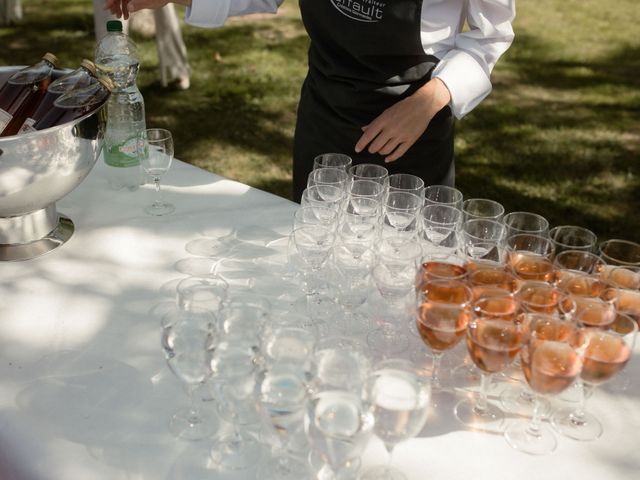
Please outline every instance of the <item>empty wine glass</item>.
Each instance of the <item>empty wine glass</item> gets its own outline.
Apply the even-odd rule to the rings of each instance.
[[[374,427],[374,432],[383,443],[388,453],[388,460],[385,466],[374,467],[364,472],[359,480],[403,480],[407,478],[402,472],[392,466],[393,451],[397,444],[415,436],[421,431],[426,421],[431,391],[429,378],[424,375],[424,371],[418,369],[408,361],[401,359],[388,359],[377,364],[367,382],[364,392],[365,399],[369,404],[375,420]]]
[[[318,273],[327,260],[332,249],[335,239],[335,233],[330,229],[321,225],[304,225],[292,230],[293,241],[301,258],[309,267],[311,271],[311,277],[317,277]],[[310,291],[309,295],[318,295],[317,285],[310,287]],[[317,281],[317,278],[310,278],[311,282]]]
[[[199,409],[195,394],[196,388],[202,383],[207,380],[211,373],[210,363],[218,338],[218,333],[215,326],[215,319],[208,311],[195,308],[181,314],[176,321],[163,328],[161,342],[167,363],[172,373],[187,385],[191,402],[190,407],[179,411],[172,416],[169,425],[170,432],[177,437],[189,440],[199,440],[210,436],[217,430],[217,422],[215,417],[206,412]]]
[[[557,395],[569,387],[579,375],[582,368],[582,362],[579,350],[583,342],[579,329],[575,323],[547,315],[537,314],[529,317],[528,322],[525,326],[528,336],[521,349],[521,361],[526,381],[536,394],[536,400],[532,418],[528,421],[515,421],[506,429],[504,434],[508,443],[517,450],[536,455],[550,454],[557,446],[557,440],[552,429],[541,422],[541,409],[538,397]]]
[[[259,374],[256,383],[256,396],[258,407],[266,423],[277,440],[277,445],[274,454],[261,466],[260,471],[261,478],[277,480],[312,480],[309,464],[296,457],[296,453],[306,446],[306,440],[304,432],[304,419],[306,411],[307,397],[307,390],[305,382],[299,371],[292,365],[288,363],[272,363]]]
[[[453,187],[442,185],[430,185],[425,188],[425,205],[434,204],[442,204],[451,206],[461,210],[463,202],[463,195],[461,191]]]
[[[333,282],[336,288],[336,295],[343,312],[341,317],[333,320],[337,329],[347,334],[358,334],[368,331],[370,327],[369,316],[357,311],[366,301],[370,293],[371,287],[371,271],[374,265],[375,255],[371,249],[358,250],[354,255],[354,246],[339,242],[335,245],[332,257],[333,275]]]
[[[180,281],[176,287],[176,299],[178,307],[184,310],[190,310],[193,308],[201,308],[210,311],[213,315],[217,315],[228,292],[228,283],[223,279],[215,275],[205,277],[188,277]]]
[[[415,175],[404,173],[397,173],[388,176],[388,192],[399,191],[406,191],[417,195],[424,200],[424,193],[425,183],[421,178]]]
[[[525,233],[547,237],[549,236],[549,223],[543,216],[530,212],[517,211],[519,212],[510,212],[503,217],[502,221],[506,229],[506,237],[512,236],[512,235]]]
[[[314,164],[313,168],[315,169],[328,167],[329,168],[340,168],[347,172],[349,168],[352,164],[352,158],[347,155],[338,153],[325,153],[318,156],[314,158]]]
[[[420,211],[420,226],[419,237],[424,249],[426,255],[433,259],[448,260],[456,254],[458,243],[458,233],[462,224],[462,212],[457,208],[449,205],[437,204],[427,204]]]
[[[326,167],[317,169],[311,171],[308,176],[307,187],[327,185],[334,186],[339,188],[346,192],[349,178],[347,173],[344,169],[331,167]]]
[[[310,388],[311,394],[307,413],[306,428],[312,449],[320,458],[324,465],[321,469],[322,479],[333,480],[341,479],[350,480],[354,478],[352,464],[362,453],[371,435],[374,423],[374,418],[367,403],[363,400],[362,390],[370,372],[370,364],[361,344],[356,340],[346,337],[333,336],[325,338],[318,343],[314,357],[314,375]]]
[[[504,262],[505,258],[504,245],[506,230],[503,223],[483,218],[464,221],[461,228],[459,238],[459,253],[465,261],[472,264],[480,262],[491,262],[499,264]]]
[[[159,128],[146,129],[143,133],[143,141],[144,147],[141,151],[140,163],[146,174],[152,177],[155,185],[156,199],[153,203],[144,209],[146,213],[153,215],[160,216],[169,214],[175,212],[175,206],[169,203],[163,201],[160,188],[160,181],[162,176],[167,172],[171,165],[174,153],[173,139],[171,134],[168,130]]]
[[[622,266],[640,266],[640,244],[631,241],[620,239],[609,239],[599,244],[598,248],[600,256],[608,264]]]
[[[467,220],[475,218],[485,218],[497,221],[501,221],[504,215],[505,209],[499,202],[493,200],[480,198],[465,199],[462,205],[462,209],[464,220]]]
[[[562,409],[555,412],[551,419],[553,425],[559,432],[568,437],[576,440],[587,441],[594,440],[602,435],[603,427],[599,420],[592,414],[586,411],[586,402],[595,387],[608,381],[621,372],[631,357],[638,328],[637,324],[634,319],[624,314],[618,313],[613,323],[603,328],[586,328],[582,331],[586,337],[586,347],[583,352],[583,364],[579,380],[580,394],[580,402],[578,407],[574,409]],[[581,318],[579,315],[577,321],[579,325]]]
[[[390,191],[387,195],[383,204],[381,221],[382,229],[381,228],[382,237],[390,239],[394,238],[405,242],[411,240],[417,236],[418,228],[418,214],[423,203],[422,198],[415,194],[403,191]]]
[[[332,185],[324,185],[314,185],[305,189],[302,194],[300,203],[302,207],[309,206],[322,206],[332,208],[337,211],[341,210],[345,195],[344,191],[342,188]]]
[[[389,173],[387,169],[380,165],[365,163],[351,166],[348,171],[353,181],[360,180],[367,180],[374,181],[383,186],[386,192],[388,184],[387,180]]]
[[[597,242],[597,237],[592,231],[580,226],[568,225],[554,226],[549,232],[549,237],[554,244],[556,255],[566,250],[578,250],[588,252],[594,252]]]
[[[221,418],[227,419],[231,424],[231,432],[225,432],[215,439],[210,452],[212,461],[223,470],[246,470],[253,466],[262,457],[262,448],[255,436],[246,429],[239,429],[242,419],[239,415],[239,410],[250,404],[253,408],[253,401],[256,377],[258,369],[257,354],[254,343],[235,338],[231,341],[224,339],[217,344],[211,362],[212,378],[218,387],[220,396],[224,402],[225,410]]]
[[[399,354],[408,347],[409,339],[404,332],[407,322],[407,318],[413,317],[413,310],[415,299],[415,285],[417,268],[423,251],[417,242],[396,243],[383,240],[380,246],[372,275],[378,291],[386,304],[382,314],[384,319],[380,321],[378,327],[367,335],[367,342],[372,349],[386,356]],[[413,308],[408,311],[408,304]]]

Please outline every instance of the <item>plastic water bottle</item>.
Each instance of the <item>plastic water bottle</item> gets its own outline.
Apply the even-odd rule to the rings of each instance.
[[[136,84],[136,79],[139,67],[139,61],[135,44],[122,30],[122,23],[116,19],[107,22],[107,34],[97,45],[95,56],[95,64],[110,77],[114,85],[107,106],[107,123],[104,141],[103,155],[108,171],[108,181],[111,188],[118,190],[124,188],[135,191],[141,183],[142,177],[139,159],[139,152],[143,145],[142,134],[145,128],[145,115],[144,100]]]

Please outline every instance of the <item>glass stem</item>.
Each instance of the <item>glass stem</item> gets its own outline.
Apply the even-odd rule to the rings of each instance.
[[[385,442],[385,447],[388,453],[388,457],[386,467],[387,472],[390,472],[392,467],[392,463],[394,447],[396,445],[390,445],[386,443]]]
[[[491,374],[481,372],[481,383],[480,394],[476,403],[473,408],[475,412],[481,415],[487,414],[488,407],[487,394],[489,387],[491,383]]]
[[[532,417],[530,422],[527,428],[527,434],[536,437],[540,437],[541,413],[542,409],[540,400],[538,395],[534,395],[534,405]]]
[[[574,424],[583,426],[584,422],[587,397],[590,392],[591,386],[579,380],[579,384],[580,394],[578,406],[575,410],[571,415],[571,420]]]
[[[189,422],[190,425],[194,425],[200,422],[199,410],[196,399],[196,385],[190,384],[188,387],[188,392],[190,401]]]
[[[153,178],[155,186],[156,198],[154,205],[159,206],[163,204],[161,191],[160,186],[160,177],[158,176],[154,176]]]
[[[443,353],[438,351],[433,351],[432,356],[433,360],[432,369],[431,382],[432,388],[439,389],[441,388],[441,385],[439,375],[439,370]]]

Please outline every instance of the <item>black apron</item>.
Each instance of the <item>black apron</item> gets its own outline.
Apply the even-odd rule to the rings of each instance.
[[[355,153],[355,145],[363,133],[361,127],[368,124],[390,106],[413,93],[428,81],[438,60],[435,56],[425,54],[421,43],[420,30],[422,0],[299,0],[303,22],[311,40],[308,62],[309,70],[302,87],[295,133],[293,174],[294,200],[299,201],[315,157],[323,153],[345,153],[353,158],[354,164],[373,163],[386,166],[390,173],[410,173],[421,177],[427,185],[448,182],[453,159],[453,117],[449,106],[442,109],[431,121],[426,131],[401,158],[388,164],[384,164],[384,156],[367,152]]]

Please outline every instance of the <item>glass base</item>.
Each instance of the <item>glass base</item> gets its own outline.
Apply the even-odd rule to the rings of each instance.
[[[371,329],[370,317],[360,312],[352,312],[343,316],[341,325],[337,325],[337,328],[342,331],[346,335],[359,335],[370,331]]]
[[[536,399],[535,395],[526,388],[521,387],[507,386],[500,396],[500,401],[505,412],[521,416],[528,417],[532,417]],[[544,398],[539,398],[540,406],[539,405],[541,418],[548,418],[552,410],[550,402]]]
[[[312,480],[313,476],[310,468],[308,464],[294,457],[285,454],[272,457],[266,460],[265,464],[259,470],[260,474],[260,478],[267,480]]]
[[[552,453],[557,448],[557,440],[552,430],[545,425],[541,425],[538,430],[534,431],[530,427],[529,421],[520,421],[512,424],[506,429],[504,435],[506,440],[510,446],[519,451],[533,455],[544,455]]]
[[[159,216],[168,215],[175,212],[175,206],[169,203],[154,203],[144,208],[144,211],[148,214],[155,216]]]
[[[248,434],[239,432],[238,434],[229,434],[221,438],[215,442],[211,450],[210,454],[213,461],[220,469],[233,471],[245,470],[253,467],[256,463],[260,461],[262,456],[262,447],[258,441],[252,436]]]
[[[188,242],[185,247],[185,250],[190,254],[203,257],[212,257],[227,256],[230,254],[232,247],[229,242],[229,241],[216,238],[198,238]]]
[[[173,415],[169,423],[169,430],[175,437],[190,441],[201,440],[212,436],[217,431],[219,424],[215,416],[202,411],[195,416],[190,408],[186,408],[180,410]]]
[[[379,466],[366,470],[359,478],[359,480],[407,480],[407,477],[400,471],[392,467],[388,466]]]
[[[330,466],[325,464],[319,453],[315,450],[311,450],[308,456],[308,461],[318,480],[352,480],[358,478],[358,473],[361,466],[361,460],[359,456],[357,456],[346,461],[336,470],[332,470]]]
[[[367,336],[367,343],[372,351],[384,357],[390,357],[398,355],[407,350],[409,346],[409,338],[403,333],[385,331],[385,330],[381,328],[370,332]]]
[[[552,425],[561,434],[569,438],[580,441],[591,441],[600,437],[603,433],[603,429],[602,425],[594,415],[585,412],[582,416],[578,417],[573,409],[561,409],[554,413],[551,418]]]
[[[502,432],[505,417],[503,412],[498,408],[491,404],[487,404],[484,410],[479,409],[476,402],[469,398],[466,398],[457,403],[454,409],[455,416],[464,425],[474,430],[494,432]]]

